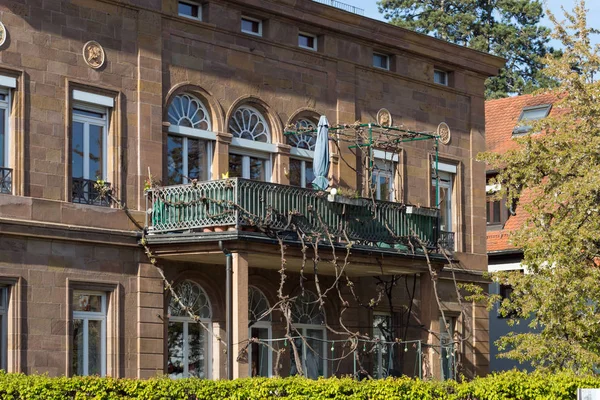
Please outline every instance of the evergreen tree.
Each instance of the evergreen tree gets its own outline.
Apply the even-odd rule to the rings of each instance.
[[[512,239],[514,245],[523,249],[526,273],[500,273],[495,278],[512,286],[514,291],[509,299],[503,301],[501,309],[507,316],[512,310],[519,317],[532,317],[533,332],[506,336],[500,339],[498,344],[505,352],[504,357],[530,362],[535,366],[554,370],[567,368],[579,371],[592,371],[600,365],[600,104],[600,81],[596,80],[600,65],[599,47],[591,45],[590,35],[598,32],[587,27],[585,1],[581,0],[571,14],[565,13],[566,21],[558,21],[550,15],[555,27],[552,37],[560,41],[563,47],[563,54],[561,58],[546,57],[544,72],[561,85],[553,92],[559,100],[552,106],[556,109],[549,117],[534,124],[531,134],[517,140],[520,146],[504,155],[486,154],[481,157],[493,167],[502,170],[497,178],[507,199],[507,205],[519,199],[526,190],[534,200],[521,206],[529,215],[526,225]]]
[[[393,24],[471,48],[506,58],[506,67],[500,71],[499,76],[488,79],[486,83],[486,99],[505,97],[510,94],[521,94],[530,93],[536,89],[550,87],[554,83],[539,72],[542,67],[541,59],[553,49],[548,48],[549,35],[550,29],[538,25],[544,14],[541,0],[380,0],[378,3],[380,12]]]

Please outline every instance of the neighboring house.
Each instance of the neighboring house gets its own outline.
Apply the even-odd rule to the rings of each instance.
[[[390,208],[391,229],[418,234],[431,248],[431,261],[438,274],[439,293],[452,333],[464,333],[465,341],[451,351],[439,348],[440,314],[424,254],[398,250],[364,231],[382,221],[363,218],[356,226],[348,271],[362,300],[378,297],[375,277],[406,276],[413,298],[402,285],[394,286],[392,310],[383,302],[372,309],[354,304],[343,316],[348,328],[376,338],[384,327],[402,340],[422,340],[423,355],[420,363],[411,345],[412,361],[385,373],[420,375],[419,364],[427,377],[453,377],[455,356],[460,358],[460,371],[470,377],[488,372],[488,316],[482,306],[468,303],[469,321],[463,321],[445,258],[435,246],[443,231],[447,250],[462,267],[456,274],[458,281],[485,284],[481,276],[486,269],[483,181],[486,167],[474,159],[485,148],[483,82],[502,68],[504,60],[308,0],[208,0],[196,1],[86,0],[22,1],[2,2],[0,18],[6,30],[0,50],[1,181],[0,208],[0,362],[7,371],[56,375],[103,375],[144,378],[160,374],[218,379],[226,377],[225,347],[217,338],[226,338],[226,258],[220,245],[230,251],[233,271],[233,376],[272,375],[275,367],[285,376],[298,369],[287,350],[279,361],[266,346],[250,345],[248,359],[236,357],[250,336],[283,346],[284,322],[280,312],[264,313],[277,302],[282,254],[274,236],[244,228],[240,221],[205,215],[203,206],[193,210],[164,204],[165,197],[146,196],[145,185],[149,170],[173,201],[209,196],[241,202],[263,216],[278,198],[286,213],[293,208],[308,214],[306,199],[317,202],[332,221],[360,218],[310,189],[314,136],[284,136],[286,125],[315,126],[321,114],[333,125],[374,122],[380,110],[387,107],[395,124],[411,130],[434,132],[442,121],[450,126],[439,149],[440,213],[436,203],[433,141],[406,142],[394,155],[374,148],[378,165],[374,187],[380,206]],[[292,308],[293,327],[311,344],[300,349],[301,363],[310,376],[353,374],[353,357],[331,362],[346,350],[326,324],[339,331],[340,298],[329,293],[323,309],[317,308],[311,261],[305,272],[305,293]],[[180,296],[211,332],[201,329],[171,297],[157,271],[139,246],[140,233],[121,210],[97,195],[96,180],[104,180],[148,229],[147,240]],[[347,144],[331,147],[330,182],[370,194],[354,150]],[[297,237],[287,236],[287,294],[298,296],[301,259]],[[320,249],[322,281],[332,283],[331,249]],[[374,372],[376,362],[363,346],[364,364]],[[339,257],[349,243],[335,237]]]
[[[487,101],[485,105],[486,121],[486,145],[487,151],[502,154],[511,149],[515,149],[517,144],[514,138],[531,132],[531,128],[526,122],[540,119],[557,112],[552,106],[556,99],[553,95],[546,94],[538,96],[527,95]],[[519,199],[519,205],[512,209],[512,205],[507,204],[504,200],[496,200],[493,196],[500,186],[488,184],[486,188],[487,196],[487,238],[488,272],[523,270],[521,262],[523,258],[523,251],[509,242],[511,233],[521,228],[529,217],[523,209],[523,205],[528,203],[530,195],[526,190]],[[497,305],[490,313],[489,321],[490,335],[490,371],[501,371],[515,368],[527,368],[515,361],[497,358],[498,349],[494,342],[510,332],[520,333],[529,331],[527,321],[522,321],[519,325],[509,326],[506,319],[499,314]],[[499,294],[504,298],[510,295],[511,290],[510,286],[502,285],[496,282],[490,285],[490,293]],[[498,171],[488,170],[486,173],[488,181],[496,175]]]

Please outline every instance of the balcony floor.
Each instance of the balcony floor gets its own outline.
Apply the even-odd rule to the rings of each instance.
[[[219,241],[230,251],[247,253],[254,268],[281,269],[281,249],[277,240],[259,232],[230,230],[221,232],[176,233],[145,236],[147,241],[159,259],[180,262],[215,264],[224,264],[224,256],[219,247]],[[413,253],[397,249],[368,246],[352,246],[348,264],[346,271],[351,276],[364,276],[409,274],[428,272],[426,258],[422,252]],[[300,272],[302,265],[301,244],[299,240],[284,240],[285,249],[286,268],[291,271]],[[319,271],[325,275],[335,275],[335,269],[331,262],[333,251],[330,244],[320,243],[318,253],[320,258]],[[347,252],[345,244],[335,242],[334,246],[339,266],[343,265]],[[447,262],[441,254],[429,254],[431,263],[437,270]],[[305,272],[312,273],[312,259],[314,251],[311,245],[307,243],[308,248]]]

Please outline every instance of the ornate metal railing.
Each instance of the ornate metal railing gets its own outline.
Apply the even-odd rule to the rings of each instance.
[[[10,168],[0,167],[0,193],[5,194],[12,194],[12,169]]]
[[[438,231],[439,213],[437,209],[412,206],[392,202],[374,201],[364,198],[350,199],[322,192],[290,186],[234,178],[181,185],[155,188],[147,192],[147,204],[146,225],[149,233],[153,234],[209,230],[217,227],[221,230],[251,228],[258,225],[273,231],[290,230],[290,220],[306,235],[330,233],[336,242],[352,242],[353,244],[391,248],[407,248],[416,244],[409,238],[417,236],[430,248],[435,248],[438,242]]]
[[[102,195],[96,186],[97,182],[96,180],[92,180],[81,178],[72,178],[72,202],[77,203],[102,206],[110,206],[110,201],[108,197]],[[110,187],[110,183],[105,182],[105,187]]]
[[[336,0],[312,0],[314,1],[323,4],[327,5],[353,13],[360,15],[364,15],[364,9],[347,4]]]
[[[440,236],[439,240],[440,246],[447,250],[447,251],[451,253],[454,252],[455,248],[455,232],[440,231]]]

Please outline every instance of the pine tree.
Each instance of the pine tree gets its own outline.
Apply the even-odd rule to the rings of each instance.
[[[531,317],[532,332],[505,336],[498,343],[501,349],[505,350],[504,357],[531,362],[535,367],[555,370],[567,368],[579,371],[592,371],[600,365],[600,104],[600,81],[596,80],[600,67],[600,55],[598,47],[591,44],[590,36],[598,32],[587,27],[585,1],[580,0],[571,14],[565,13],[566,21],[558,21],[550,14],[555,27],[552,37],[560,41],[563,47],[562,58],[546,57],[544,72],[561,85],[553,92],[559,100],[552,106],[557,109],[550,116],[533,125],[532,133],[517,140],[520,146],[504,155],[486,154],[482,156],[492,167],[502,169],[497,178],[509,205],[526,191],[534,198],[530,203],[521,206],[529,215],[526,225],[512,239],[514,245],[523,249],[526,273],[499,273],[495,278],[511,285],[514,291],[509,299],[503,301],[502,310],[506,314],[514,310],[519,318]]]
[[[382,0],[378,2],[380,12],[393,24],[471,48],[506,58],[507,62],[506,67],[500,71],[499,76],[488,79],[486,83],[486,99],[505,97],[511,94],[526,94],[540,88],[552,87],[553,82],[540,73],[542,67],[541,60],[549,52],[554,52],[548,46],[550,29],[538,25],[544,14],[541,0]]]

